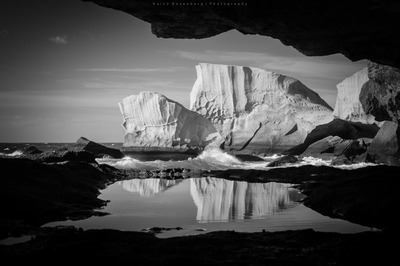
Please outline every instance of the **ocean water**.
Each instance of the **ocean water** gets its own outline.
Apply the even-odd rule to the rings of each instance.
[[[268,170],[267,164],[281,156],[272,154],[261,157],[264,161],[251,162],[253,161],[244,161],[217,148],[205,149],[200,155],[174,154],[163,154],[148,156],[138,153],[134,154],[130,153],[121,159],[99,158],[96,162],[108,164],[117,168],[126,169],[137,168],[135,169],[152,170],[174,168],[185,168],[194,170],[198,169],[205,170],[249,169]],[[40,150],[45,151],[50,151],[73,147],[74,143],[0,143],[0,156],[16,157],[21,155],[23,150],[33,145]],[[312,165],[317,166],[330,166],[331,161],[310,157],[306,157],[300,162],[289,165],[292,166]],[[332,167],[344,169],[355,169],[368,166],[373,166],[376,164],[368,163],[359,163],[351,165],[332,166]],[[108,147],[119,149],[122,147],[123,143],[99,143]]]
[[[185,168],[194,170],[198,169],[205,170],[216,170],[239,169],[244,169],[269,170],[268,163],[280,157],[279,155],[273,154],[262,157],[263,161],[244,161],[217,148],[206,149],[197,156],[188,157],[186,160],[159,160],[145,160],[137,159],[141,156],[129,155],[122,159],[111,159],[107,158],[101,159],[97,159],[98,162],[108,164],[117,168],[124,169],[129,169],[134,168],[148,170],[166,169],[175,168]],[[324,160],[312,157],[307,157],[297,163],[291,164],[289,166],[301,166],[305,165],[324,166],[331,166],[331,160]],[[371,163],[359,163],[351,165],[332,166],[332,167],[344,169],[355,169],[363,167],[376,165]],[[281,166],[273,168],[282,168],[288,166]]]
[[[33,146],[43,151],[51,151],[58,150],[64,148],[68,148],[73,147],[75,143],[37,143],[33,142],[31,143],[0,143],[0,155],[7,156],[17,156],[21,155],[23,150],[31,146]],[[116,148],[118,149],[122,147],[122,143],[100,143],[108,147]]]
[[[263,161],[244,161],[217,148],[205,149],[199,156],[178,156],[164,154],[158,158],[147,159],[141,154],[130,154],[121,159],[98,158],[98,163],[104,163],[122,169],[159,170],[173,168],[185,168],[191,170],[190,178],[170,180],[160,178],[138,179],[119,181],[102,190],[99,198],[110,201],[103,210],[111,215],[99,217],[92,217],[84,220],[74,221],[62,221],[50,223],[44,226],[72,225],[86,229],[105,228],[140,231],[150,227],[181,227],[183,230],[171,230],[158,235],[162,237],[196,234],[218,230],[233,230],[247,232],[290,230],[310,228],[319,231],[350,233],[373,230],[369,228],[338,219],[333,219],[322,215],[301,204],[301,200],[304,196],[290,184],[274,183],[253,183],[220,179],[212,177],[196,176],[195,171],[237,169],[255,169],[268,171],[267,163],[280,157],[275,154],[262,157]],[[45,151],[71,147],[74,143],[0,143],[0,155],[12,157],[20,155],[22,150],[30,146],[34,146]],[[309,157],[291,166],[312,165],[322,165],[329,166],[331,162]],[[338,168],[353,169],[368,166],[373,164],[362,163],[349,166],[334,166]],[[101,143],[109,147],[120,148],[123,143]]]

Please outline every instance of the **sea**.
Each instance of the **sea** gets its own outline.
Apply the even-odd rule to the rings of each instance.
[[[80,220],[54,221],[43,226],[73,226],[85,229],[114,229],[128,231],[140,231],[149,232],[156,227],[166,229],[156,235],[160,237],[167,237],[200,234],[220,230],[231,230],[243,232],[277,231],[303,229],[311,228],[317,231],[349,233],[377,230],[343,220],[331,218],[320,214],[302,204],[302,200],[305,196],[292,184],[271,182],[267,183],[250,183],[245,181],[220,179],[207,174],[207,170],[247,169],[269,170],[268,163],[278,158],[280,155],[272,154],[261,157],[262,161],[244,161],[217,148],[210,148],[197,155],[163,155],[149,158],[140,153],[128,154],[123,159],[98,158],[97,163],[107,164],[120,169],[163,170],[174,168],[184,168],[191,174],[177,179],[148,178],[117,181],[101,191],[99,198],[110,202],[100,211],[109,213],[109,215]],[[21,155],[23,150],[33,145],[40,150],[49,151],[72,147],[75,143],[0,143],[0,156],[15,157]],[[317,166],[330,166],[330,161],[311,157],[307,157],[292,166],[312,165]],[[358,164],[334,167],[349,170],[374,165],[369,163]],[[100,143],[106,146],[118,149],[122,148],[122,143]]]

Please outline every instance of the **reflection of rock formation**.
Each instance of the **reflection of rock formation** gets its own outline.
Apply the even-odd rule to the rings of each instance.
[[[285,208],[292,202],[289,194],[288,185],[279,183],[252,183],[233,181],[208,177],[206,178],[195,178],[191,179],[191,194],[198,209],[196,219],[201,222],[214,221],[225,221],[229,219],[235,219],[254,218],[263,216],[269,213],[273,213]]]
[[[162,192],[175,185],[182,181],[183,180],[175,180],[157,179],[152,178],[148,179],[135,179],[123,181],[119,182],[120,185],[122,185],[123,189],[130,192],[135,193],[139,193],[141,197],[142,196],[149,197],[153,196],[158,193]]]

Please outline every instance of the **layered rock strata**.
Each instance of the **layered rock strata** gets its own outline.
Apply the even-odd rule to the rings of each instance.
[[[249,67],[233,66],[202,63],[196,66],[197,74],[197,79],[193,87],[191,94],[190,108],[209,119],[224,139],[223,148],[231,152],[250,153],[276,152],[303,142],[309,132],[318,125],[327,123],[332,120],[332,109],[320,96],[296,79],[262,69]]]

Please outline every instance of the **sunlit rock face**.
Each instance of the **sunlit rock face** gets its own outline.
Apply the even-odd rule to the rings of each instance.
[[[333,113],[335,117],[344,120],[355,122],[369,123],[370,124],[374,122],[374,117],[365,113],[361,103],[359,99],[362,86],[368,81],[368,69],[364,68],[351,76],[347,78],[337,85],[337,96],[335,108]]]
[[[180,104],[174,101],[169,99],[163,95],[155,92],[142,92],[138,95],[132,95],[123,99],[119,106],[124,119],[123,126],[125,130],[125,135],[124,148],[128,148],[142,150],[154,149],[159,150],[186,151],[192,149],[202,149],[209,144],[215,142],[219,145],[220,136],[216,129],[207,119],[195,112],[188,110]]]
[[[196,219],[200,222],[225,221],[232,219],[257,218],[268,214],[277,212],[293,204],[290,197],[288,185],[279,183],[249,183],[208,177],[206,178],[194,178],[190,180],[190,191],[193,199],[197,207],[197,215]]]
[[[150,197],[154,196],[159,193],[164,191],[171,187],[176,185],[183,180],[170,180],[158,178],[159,179],[137,179],[127,180],[119,182],[119,183],[123,188],[125,190],[134,193],[139,193],[140,196]]]
[[[202,63],[196,66],[197,74],[197,79],[191,92],[190,109],[199,113],[209,119],[225,140],[223,147],[228,151],[244,153],[256,153],[280,151],[303,142],[308,133],[318,125],[326,123],[332,120],[332,109],[320,96],[296,79],[262,69],[249,67],[222,65]]]

